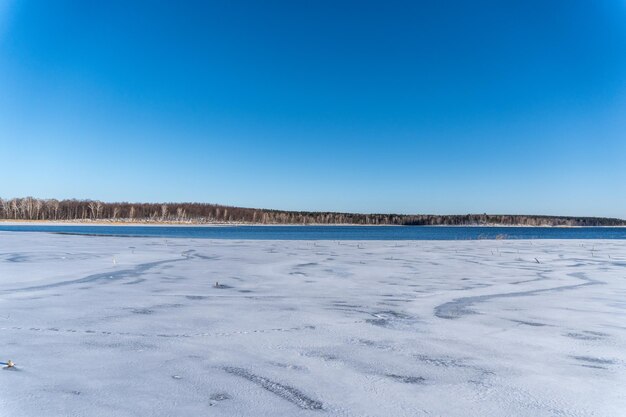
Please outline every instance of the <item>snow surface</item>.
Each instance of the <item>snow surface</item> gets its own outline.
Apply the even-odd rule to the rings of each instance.
[[[626,416],[626,241],[404,241],[400,242],[252,241],[102,237],[0,232],[0,361],[13,360],[19,367],[0,371],[0,416],[9,416],[599,416]]]

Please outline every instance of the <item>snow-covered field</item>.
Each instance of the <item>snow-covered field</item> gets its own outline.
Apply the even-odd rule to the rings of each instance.
[[[16,416],[446,416],[626,416],[626,241],[405,241],[399,242],[253,241],[96,237],[4,232],[0,234],[0,361],[13,360],[18,368],[0,371],[0,416]]]

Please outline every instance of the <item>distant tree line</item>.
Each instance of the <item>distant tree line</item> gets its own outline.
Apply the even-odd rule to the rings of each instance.
[[[273,224],[345,224],[368,225],[511,225],[538,226],[625,226],[626,221],[614,218],[522,215],[500,215],[478,214],[456,215],[410,215],[388,214],[368,214],[325,212],[302,212],[247,208],[201,203],[111,203],[89,200],[63,200],[27,198],[0,199],[0,219],[15,220],[77,221],[82,222],[99,221],[150,223],[196,223],[201,224],[222,223]]]

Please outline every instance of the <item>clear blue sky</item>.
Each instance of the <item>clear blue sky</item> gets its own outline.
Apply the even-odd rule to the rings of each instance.
[[[267,208],[406,213],[517,213],[613,216],[626,218],[626,1],[406,1],[258,1],[254,2],[68,1],[0,1],[0,196],[72,197],[117,201],[198,201]]]

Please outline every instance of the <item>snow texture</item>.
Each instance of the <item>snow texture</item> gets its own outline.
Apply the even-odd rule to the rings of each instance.
[[[13,360],[18,367],[0,370],[0,416],[10,416],[470,416],[626,416],[626,242],[612,240],[464,241],[255,241],[104,237],[5,232],[0,233],[0,361]]]

